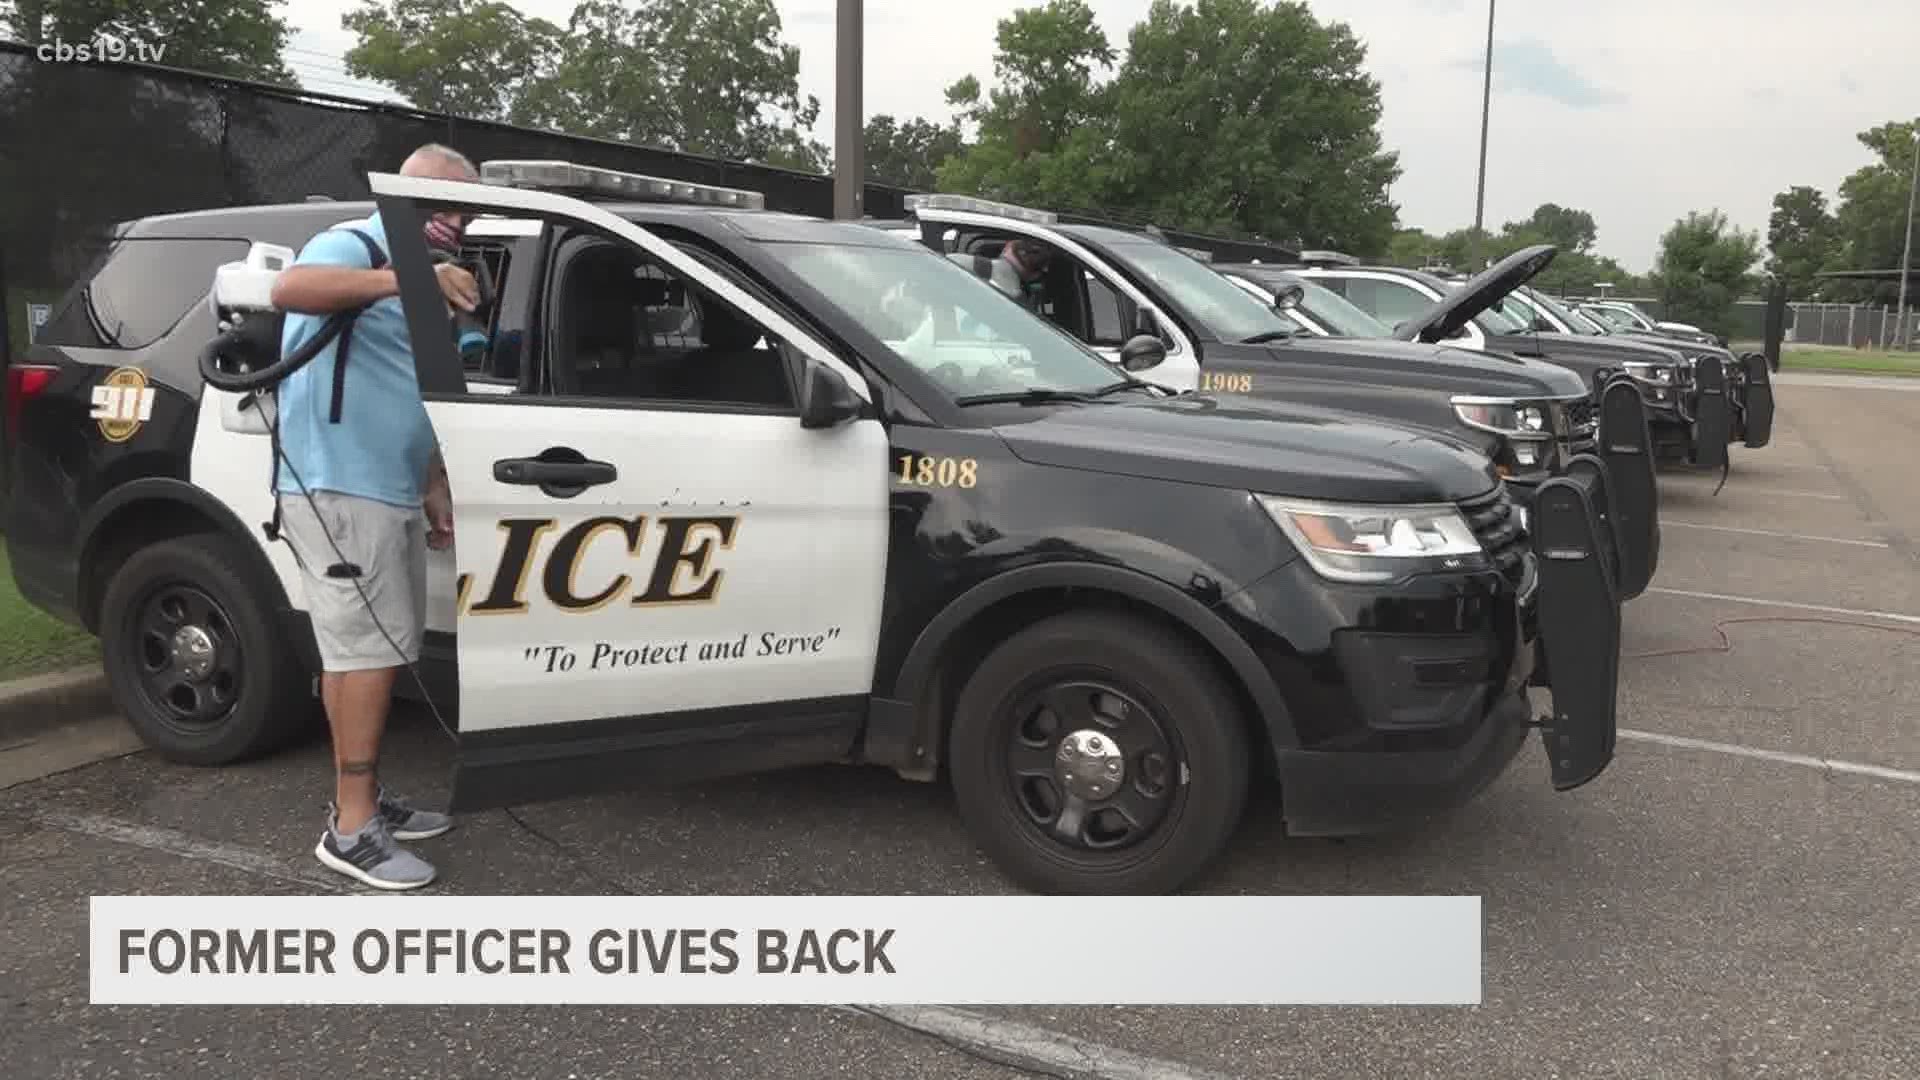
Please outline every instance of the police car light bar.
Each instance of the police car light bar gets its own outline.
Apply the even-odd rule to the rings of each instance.
[[[1310,250],[1300,252],[1299,260],[1302,264],[1324,266],[1348,266],[1359,265],[1360,259],[1340,252],[1324,250]]]
[[[906,211],[916,214],[922,210],[941,210],[977,213],[1010,218],[1040,224],[1057,224],[1058,216],[1052,212],[960,195],[933,194],[929,195],[909,195],[904,199]]]
[[[480,164],[481,181],[502,186],[538,190],[561,191],[574,190],[641,201],[688,203],[756,210],[765,210],[765,196],[758,192],[667,179],[556,160],[490,160]]]

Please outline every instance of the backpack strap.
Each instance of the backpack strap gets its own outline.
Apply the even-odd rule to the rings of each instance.
[[[272,458],[270,493],[274,499],[270,521],[261,524],[270,542],[282,539],[282,513],[278,483],[283,454],[278,428],[277,394],[275,394],[276,415],[268,421]],[[358,316],[357,312],[348,319],[341,331],[337,345],[329,421],[335,424],[340,422],[343,400],[345,366],[348,358],[354,324]],[[345,228],[363,243],[367,250],[371,269],[384,269],[388,262],[386,254],[370,236],[358,229]],[[248,396],[257,400],[259,393],[273,393],[270,389]],[[253,399],[254,407],[265,409],[258,401]],[[241,407],[245,409],[247,402],[243,401]]]
[[[335,424],[340,422],[343,407],[344,381],[354,326],[355,320],[348,321],[341,331],[336,353],[329,414],[329,422]],[[359,238],[367,249],[370,261],[370,268],[376,270],[384,269],[388,263],[385,254],[377,243],[365,233],[357,229],[344,229]]]

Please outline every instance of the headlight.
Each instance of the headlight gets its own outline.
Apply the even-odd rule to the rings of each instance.
[[[1417,572],[1477,569],[1488,565],[1485,552],[1464,517],[1452,505],[1339,505],[1259,495],[1261,504],[1320,574],[1337,581],[1374,583],[1393,581]]]
[[[1551,437],[1549,418],[1544,405],[1502,399],[1459,396],[1451,400],[1457,417],[1467,425],[1514,438],[1527,439],[1543,439]]]
[[[1675,366],[1669,363],[1642,361],[1626,361],[1623,366],[1629,376],[1639,381],[1659,385],[1672,385],[1675,378]]]

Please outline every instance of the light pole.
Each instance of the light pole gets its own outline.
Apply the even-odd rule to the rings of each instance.
[[[1906,319],[1908,287],[1908,281],[1912,274],[1912,252],[1916,198],[1920,196],[1920,119],[1917,119],[1913,129],[1913,136],[1915,144],[1913,169],[1910,179],[1910,196],[1906,222],[1906,231],[1901,264],[1898,308],[1899,312],[1898,322],[1904,347],[1911,347],[1914,341]]]
[[[1494,32],[1495,0],[1488,0],[1488,24],[1485,60],[1485,78],[1483,90],[1483,111],[1478,182],[1474,228],[1476,236],[1483,230],[1487,156]]]
[[[863,75],[863,0],[838,0],[837,21],[834,162],[834,216],[839,219],[858,219],[863,216],[864,174],[864,122],[862,97]]]

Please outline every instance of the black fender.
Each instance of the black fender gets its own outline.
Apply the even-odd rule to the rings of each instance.
[[[163,503],[186,507],[210,521],[216,531],[242,539],[251,539],[249,527],[222,501],[191,482],[171,477],[142,477],[116,486],[95,502],[83,516],[77,531],[81,580],[77,606],[84,622],[97,623],[98,605],[108,583],[89,570],[107,539],[101,534],[109,523],[139,504]],[[294,609],[277,572],[256,543],[245,548],[267,580],[273,581],[270,610],[312,671],[319,668],[318,651],[305,612]]]
[[[1074,562],[1031,565],[1003,572],[976,584],[951,601],[921,630],[887,693],[875,696],[861,759],[931,779],[942,756],[945,718],[941,709],[931,708],[939,666],[952,644],[976,618],[998,604],[1023,594],[1067,588],[1113,593],[1148,606],[1198,636],[1222,657],[1258,714],[1255,718],[1267,732],[1269,746],[1282,749],[1298,746],[1297,734],[1280,690],[1250,647],[1216,611],[1169,584],[1142,572],[1107,565]]]

